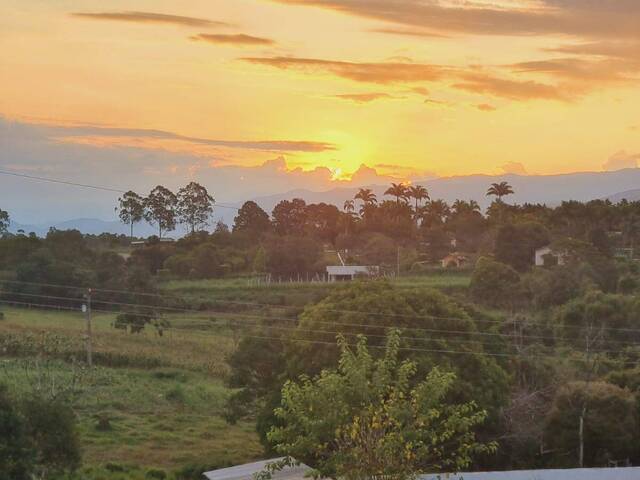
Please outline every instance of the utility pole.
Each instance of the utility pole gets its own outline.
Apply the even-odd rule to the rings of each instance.
[[[85,314],[86,330],[86,343],[87,363],[90,368],[92,365],[92,339],[91,316],[91,299],[92,291],[89,287],[85,295],[86,303],[83,307],[83,310]]]

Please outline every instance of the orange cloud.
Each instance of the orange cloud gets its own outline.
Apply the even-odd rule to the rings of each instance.
[[[254,46],[275,45],[275,41],[270,39],[243,34],[210,34],[200,33],[202,34],[195,35],[189,38],[195,41],[202,41],[215,44],[224,44],[238,46]]]
[[[478,110],[486,112],[491,112],[496,110],[496,107],[490,104],[484,103],[474,106],[478,109]]]
[[[402,0],[272,0],[284,4],[312,6],[363,17],[436,32],[490,35],[524,35],[561,34],[585,37],[636,38],[638,31],[638,16],[640,12],[640,2],[633,0],[601,1],[575,0],[540,0],[535,4],[499,6],[494,2],[449,2]]]
[[[213,26],[224,27],[232,26],[226,22],[214,21],[208,19],[175,15],[149,12],[131,11],[124,11],[122,12],[98,12],[94,13],[80,12],[71,13],[72,16],[80,18],[95,20],[117,21],[139,23],[164,24],[169,24],[194,27],[209,27]]]
[[[369,103],[381,99],[395,99],[400,98],[394,96],[387,93],[364,93],[362,94],[342,94],[332,96],[339,99],[352,101],[356,103]]]
[[[377,83],[381,84],[408,83],[438,80],[444,76],[447,69],[438,65],[390,62],[372,63],[363,63],[327,60],[310,58],[288,57],[245,57],[240,60],[250,63],[268,66],[284,70],[296,70],[308,73],[326,72],[339,77],[361,82]]]
[[[464,81],[454,84],[454,88],[478,94],[488,94],[513,100],[523,100],[542,99],[567,101],[572,98],[566,93],[562,92],[557,86],[537,82],[532,80],[522,81],[501,78],[482,73],[467,73],[463,75]]]

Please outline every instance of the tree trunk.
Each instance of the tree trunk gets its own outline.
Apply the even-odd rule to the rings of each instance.
[[[130,241],[133,241],[133,220],[131,220],[130,223]]]

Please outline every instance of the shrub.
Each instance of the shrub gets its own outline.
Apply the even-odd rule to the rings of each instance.
[[[477,263],[471,279],[470,290],[472,296],[477,302],[496,307],[510,305],[514,300],[514,293],[519,288],[520,276],[511,266],[498,262],[486,257],[481,257]]]
[[[163,480],[167,478],[167,474],[164,470],[160,469],[148,469],[146,473],[145,478],[150,479],[159,480]]]
[[[178,385],[168,391],[165,395],[166,400],[171,402],[180,404],[184,404],[186,400],[186,396],[183,388],[179,385]]]

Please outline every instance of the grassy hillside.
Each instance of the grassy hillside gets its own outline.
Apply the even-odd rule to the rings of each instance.
[[[214,303],[218,306],[228,309],[240,308],[242,303],[295,306],[303,306],[310,302],[318,301],[329,293],[332,289],[340,287],[340,283],[309,282],[258,283],[252,278],[224,278],[205,280],[171,280],[161,284],[162,291],[169,295],[175,295],[197,301]],[[455,290],[462,290],[469,286],[470,278],[470,272],[465,270],[437,270],[427,275],[407,275],[390,281],[400,287],[426,287],[450,291]]]
[[[109,463],[116,471],[123,465],[153,466],[171,470],[191,464],[214,466],[240,463],[260,457],[262,452],[252,424],[228,425],[222,417],[224,403],[230,392],[222,382],[227,369],[224,359],[233,347],[233,339],[210,332],[194,332],[187,328],[171,330],[160,337],[151,329],[135,336],[112,328],[113,315],[95,315],[94,320],[94,344],[96,368],[88,373],[73,367],[73,358],[84,357],[83,346],[84,321],[80,313],[13,309],[4,309],[4,320],[0,322],[0,350],[4,351],[0,379],[18,391],[27,393],[38,384],[43,388],[64,385],[79,375],[80,388],[72,403],[78,415],[86,465],[95,466]],[[175,324],[185,326],[199,319],[173,319]]]

